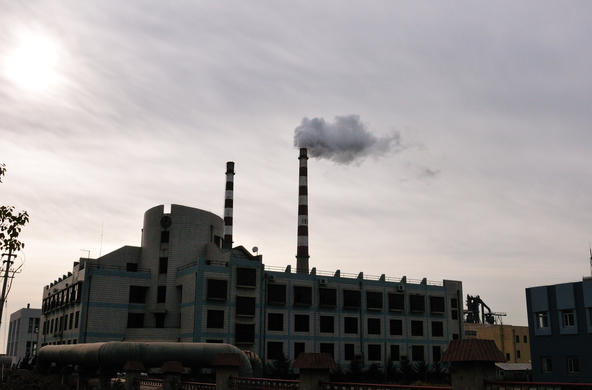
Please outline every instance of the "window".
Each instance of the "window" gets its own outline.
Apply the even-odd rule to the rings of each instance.
[[[284,326],[283,325],[283,314],[281,313],[268,313],[268,325],[267,329],[271,331],[283,331]]]
[[[166,286],[158,286],[157,293],[157,303],[165,303],[166,297]]]
[[[158,328],[164,328],[165,318],[165,314],[163,313],[156,313],[154,314],[155,320],[155,327]]]
[[[286,286],[279,284],[268,284],[267,289],[267,300],[268,304],[275,305],[285,305],[286,301]]]
[[[223,340],[217,339],[206,339],[206,343],[223,343]]]
[[[33,332],[34,320],[33,318],[29,318],[28,321],[28,328],[27,333],[29,333],[29,334]]]
[[[224,310],[208,310],[207,312],[206,325],[207,328],[220,329],[224,328]]]
[[[423,321],[413,320],[411,322],[411,336],[423,336]]]
[[[521,336],[517,335],[515,337],[515,343],[520,343],[520,337]]]
[[[166,274],[168,270],[168,257],[160,257],[159,260],[159,274]]]
[[[323,333],[334,333],[334,317],[332,316],[320,316],[320,332]]]
[[[567,369],[568,373],[572,374],[580,372],[579,363],[579,359],[576,357],[567,357]]]
[[[415,295],[409,295],[410,303],[410,308],[411,312],[419,312],[423,313],[425,310],[425,300],[423,295],[417,295],[413,294]]]
[[[355,317],[344,317],[344,333],[347,334],[357,334],[358,332],[358,319]]]
[[[235,326],[235,337],[236,343],[241,344],[252,344],[254,341],[255,332],[254,331],[254,324],[243,324],[237,323]]]
[[[320,343],[320,353],[324,353],[329,354],[333,359],[334,357],[334,344],[332,343]]]
[[[367,291],[366,294],[367,305],[367,309],[371,309],[370,310],[374,309],[379,310],[377,309],[382,309],[383,305],[383,303],[382,292]]]
[[[359,308],[360,306],[360,291],[356,290],[343,290],[343,304],[344,308]]]
[[[390,322],[390,335],[396,335],[400,336],[403,334],[402,329],[402,320],[398,319],[391,319]]]
[[[294,316],[295,322],[295,332],[309,332],[309,315],[301,315],[297,314]]]
[[[145,303],[146,299],[146,293],[147,289],[146,287],[138,286],[130,286],[129,295],[129,303]]]
[[[177,302],[179,305],[182,304],[183,300],[183,286],[181,285],[177,285],[176,288],[177,298]]]
[[[256,287],[257,283],[256,282],[256,277],[257,273],[255,268],[237,268],[237,286],[246,287]]]
[[[430,312],[433,313],[444,313],[445,311],[445,302],[444,297],[431,296],[429,297],[430,307]]]
[[[137,272],[138,266],[138,264],[136,263],[126,263],[126,271],[129,272]],[[71,294],[71,300],[73,300],[73,294]],[[71,292],[73,293],[73,288]]]
[[[451,310],[451,318],[454,320],[458,320],[458,311],[456,309],[452,309],[454,310]]]
[[[506,361],[510,361],[510,354],[508,353],[506,353]]]
[[[541,363],[542,372],[545,373],[551,373],[552,371],[552,361],[551,357],[546,356],[542,356],[544,357],[541,357]]]
[[[432,351],[433,361],[435,362],[439,362],[441,359],[441,347],[439,346],[432,346]]]
[[[538,312],[534,315],[536,315],[536,327],[540,329],[549,327],[548,326],[548,313],[546,312]]]
[[[294,294],[294,305],[303,306],[310,306],[312,303],[312,288],[305,286],[294,286],[293,290]]]
[[[380,318],[368,318],[367,320],[368,334],[380,335],[381,331],[381,322]]]
[[[161,231],[161,235],[160,242],[163,243],[168,243],[169,241],[170,236],[169,231]]]
[[[451,298],[451,308],[456,309],[458,309],[458,300],[455,298]]]
[[[525,334],[523,337],[523,342],[525,343],[529,342],[527,341],[528,339],[526,335]]]
[[[404,303],[405,299],[404,298],[404,294],[391,293],[393,294],[388,294],[389,304],[389,310],[392,311],[404,311]]]
[[[70,313],[69,318],[69,329],[72,329],[73,328],[74,314],[75,313]]]
[[[77,311],[75,314],[75,324],[74,328],[78,328],[79,324],[80,311]]]
[[[248,297],[236,296],[236,315],[241,316],[255,316],[255,297]]]
[[[573,310],[566,310],[562,311],[562,323],[563,327],[570,327],[575,326],[574,314]]]
[[[420,345],[413,345],[412,348],[412,361],[424,361],[424,346]]]
[[[393,361],[399,361],[400,359],[400,346],[398,345],[391,345],[390,348],[390,359]]]
[[[516,350],[516,358],[519,359],[521,358],[520,350]]]
[[[226,301],[227,297],[227,280],[207,279],[207,299],[213,301]]]
[[[355,351],[354,344],[344,344],[344,360],[349,361],[351,361],[355,359]]]
[[[438,321],[432,321],[432,337],[442,337],[444,336],[443,323],[444,322]]]
[[[142,313],[128,313],[128,318],[127,327],[130,328],[143,328],[144,326],[144,314]]]
[[[379,344],[368,344],[368,360],[371,361],[381,361],[381,345]]]
[[[271,342],[271,341],[267,343],[267,358],[271,360],[275,360],[282,359],[283,355],[283,343],[281,342]]]
[[[336,289],[323,288],[319,288],[319,304],[320,306],[324,306],[331,307],[336,306]]]
[[[294,345],[294,359],[298,358],[298,357],[301,353],[305,352],[305,343],[303,342],[295,342]]]

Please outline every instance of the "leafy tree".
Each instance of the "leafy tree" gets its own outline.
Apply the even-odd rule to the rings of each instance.
[[[414,362],[413,369],[415,371],[416,377],[417,379],[423,381],[427,381],[427,377],[428,367],[425,361],[419,361],[415,363]]]
[[[291,377],[292,373],[290,368],[291,364],[290,360],[287,359],[283,353],[277,359],[273,360],[274,361],[266,366],[269,377],[276,378],[285,379]]]
[[[407,357],[403,356],[402,355],[401,360],[400,366],[399,368],[403,382],[408,383],[414,380],[415,378],[415,372],[412,365],[411,364]]]

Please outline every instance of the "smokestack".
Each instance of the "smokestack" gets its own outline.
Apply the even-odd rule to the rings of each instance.
[[[296,257],[297,261],[297,273],[309,274],[309,262],[308,239],[308,201],[307,197],[308,193],[307,184],[307,163],[308,157],[306,148],[300,148],[299,163],[299,190],[298,213],[297,249],[297,253]]]
[[[235,173],[234,170],[234,162],[229,161],[226,164],[227,167],[226,172],[225,203],[224,204],[224,230],[223,249],[232,249],[233,237],[233,232],[232,234],[233,226],[233,182]]]

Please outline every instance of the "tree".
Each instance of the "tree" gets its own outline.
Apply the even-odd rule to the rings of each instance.
[[[7,257],[2,263],[4,266],[4,279],[2,285],[2,290],[0,296],[0,323],[6,299],[10,290],[10,286],[7,281],[19,270],[10,269],[13,263],[12,258],[16,256],[16,252],[24,248],[25,244],[19,240],[19,236],[24,225],[29,222],[29,216],[27,211],[16,212],[14,206],[0,206],[0,257]],[[0,183],[2,182],[2,178],[6,173],[6,165],[0,162]]]

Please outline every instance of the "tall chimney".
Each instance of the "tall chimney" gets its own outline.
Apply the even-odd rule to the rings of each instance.
[[[302,273],[309,274],[308,225],[308,201],[307,196],[308,192],[307,185],[307,148],[300,148],[299,163],[299,190],[298,213],[297,249],[297,253],[296,257],[297,261],[297,273]]]
[[[232,249],[233,237],[233,232],[232,234],[233,226],[233,182],[235,173],[234,170],[234,162],[229,161],[226,164],[227,167],[226,172],[225,203],[224,204],[224,230],[223,249]]]

